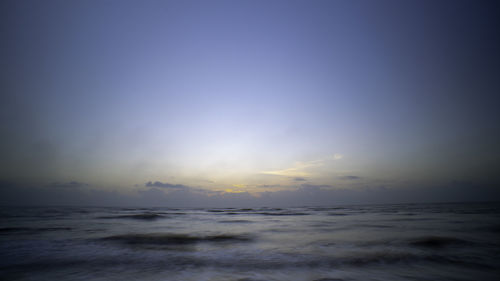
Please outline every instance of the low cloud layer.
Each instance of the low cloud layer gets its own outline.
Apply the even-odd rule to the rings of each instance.
[[[179,184],[173,184],[156,181],[154,182],[150,181],[144,184],[147,187],[155,187],[173,189],[183,189],[188,188],[187,186]]]
[[[362,178],[358,176],[348,175],[349,176],[345,176],[339,177],[339,179],[344,180],[358,180]]]
[[[235,193],[227,193],[164,183],[158,184],[151,182],[149,187],[147,182],[146,187],[127,194],[116,191],[99,189],[88,186],[77,188],[63,188],[45,185],[37,186],[0,182],[0,205],[62,205],[85,206],[152,206],[175,207],[240,207],[247,206],[251,207],[266,206],[320,206],[354,204],[407,203],[432,202],[489,201],[500,200],[500,190],[495,186],[478,185],[470,182],[452,182],[448,185],[429,187],[385,188],[337,189],[332,186],[304,184],[298,187],[272,192],[268,191],[255,194],[251,194],[247,192]]]
[[[72,181],[68,182],[55,182],[48,185],[47,186],[47,187],[62,188],[75,188],[88,187],[89,185],[89,184],[81,182],[75,181]]]

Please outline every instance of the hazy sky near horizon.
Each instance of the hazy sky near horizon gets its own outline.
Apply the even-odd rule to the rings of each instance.
[[[125,193],[156,190],[177,191],[186,188],[207,194],[285,192],[307,187],[325,189],[402,188],[422,186],[432,198],[429,188],[458,182],[497,188],[500,182],[500,31],[500,5],[498,1],[95,1],[21,1],[0,2],[1,62],[0,181],[12,183],[11,190],[17,185],[90,188]]]

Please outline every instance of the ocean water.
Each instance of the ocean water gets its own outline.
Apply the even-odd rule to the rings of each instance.
[[[218,280],[241,281],[276,280],[333,281],[354,280],[500,280],[500,203],[461,204],[423,204],[282,208],[255,208],[251,209],[223,208],[174,209],[170,208],[78,208],[74,207],[0,208],[0,280]]]

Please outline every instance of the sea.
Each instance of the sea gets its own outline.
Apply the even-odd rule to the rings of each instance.
[[[0,280],[139,280],[146,281],[191,280],[252,281],[275,280],[294,281],[407,280],[500,280],[500,203],[448,203],[444,204],[406,204],[273,208],[165,208],[81,207],[0,207]]]

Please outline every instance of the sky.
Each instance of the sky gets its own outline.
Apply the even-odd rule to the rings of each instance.
[[[259,1],[120,1],[116,0],[54,1],[5,0],[0,2],[0,132],[0,204],[207,205],[316,205],[351,203],[382,203],[481,200],[500,200],[500,31],[500,3],[496,1],[341,1]]]

